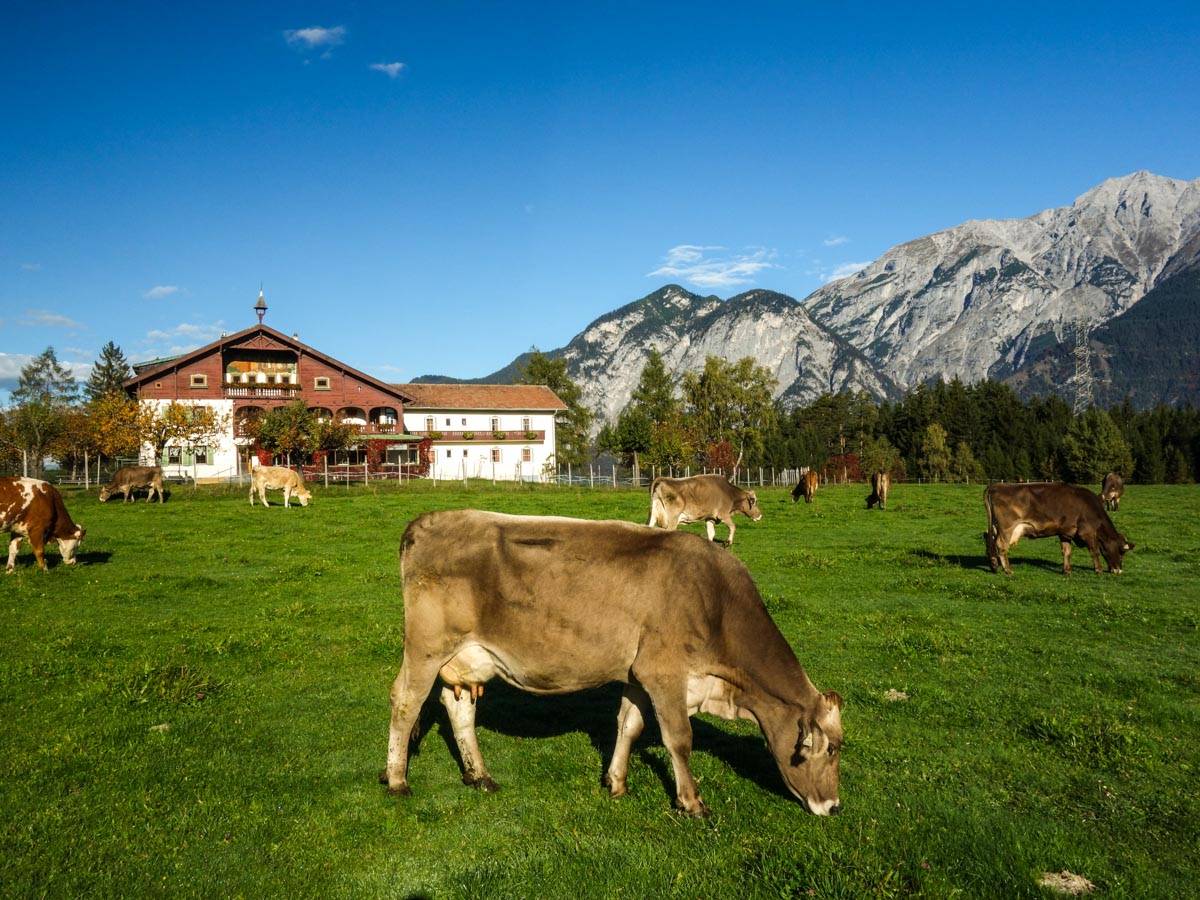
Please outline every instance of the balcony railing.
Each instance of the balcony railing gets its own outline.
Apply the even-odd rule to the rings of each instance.
[[[223,386],[224,390],[223,394],[224,398],[239,399],[288,399],[301,394],[302,388],[298,385],[242,384],[227,384]]]
[[[422,438],[428,435],[441,435],[433,440],[444,442],[459,442],[494,443],[500,442],[521,443],[544,442],[546,434],[545,430],[534,430],[512,429],[503,431],[504,438],[497,438],[492,430],[469,430],[452,431],[435,429],[431,431],[425,430],[414,430],[409,433]]]

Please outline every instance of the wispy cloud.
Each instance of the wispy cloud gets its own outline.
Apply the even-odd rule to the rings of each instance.
[[[306,28],[283,31],[284,38],[288,45],[299,50],[307,51],[323,49],[327,52],[333,48],[344,43],[347,32],[345,26],[336,26],[330,28],[316,26]]]
[[[856,274],[858,272],[870,264],[870,260],[865,262],[850,262],[841,264],[834,268],[831,274],[828,274],[824,279],[826,283]]]
[[[407,67],[405,63],[399,62],[394,62],[390,63],[376,63],[368,65],[370,69],[385,74],[391,79],[396,79]]]
[[[760,248],[741,253],[729,253],[723,246],[679,245],[669,250],[664,258],[664,264],[650,273],[646,277],[663,276],[680,280],[702,288],[729,288],[751,283],[762,269],[778,268],[771,260],[775,257],[775,250]]]
[[[850,238],[841,235],[828,238],[823,241],[823,245],[826,247],[833,247],[842,245],[848,243]]]
[[[27,310],[13,323],[19,327],[58,328],[85,328],[83,324],[63,315],[43,310]]]
[[[178,286],[170,285],[160,285],[152,288],[142,296],[146,299],[161,299],[176,293],[180,290]]]
[[[39,263],[24,263],[19,267],[24,271],[35,272],[42,270],[42,265]]]

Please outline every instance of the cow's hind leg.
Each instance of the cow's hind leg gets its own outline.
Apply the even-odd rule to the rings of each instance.
[[[10,537],[9,548],[9,553],[6,568],[6,574],[12,574],[15,569],[15,563],[23,537],[19,535],[14,534]]]
[[[489,793],[497,791],[498,787],[487,770],[478,743],[475,725],[475,706],[477,691],[456,690],[452,687],[443,687],[440,699],[448,714],[460,754],[463,772],[462,779],[464,784],[471,785]]]
[[[387,784],[389,795],[407,796],[412,794],[407,782],[407,768],[411,742],[415,737],[422,706],[437,677],[437,665],[427,661],[411,663],[407,655],[391,690],[391,717],[389,733],[387,765],[380,777],[381,782]]]
[[[1071,574],[1071,569],[1070,562],[1072,550],[1071,541],[1060,538],[1060,543],[1063,559],[1063,570],[1064,574]]]
[[[735,527],[731,514],[730,517],[721,520],[728,528],[728,537],[724,544],[727,549],[732,546],[734,539]]]
[[[604,778],[604,784],[609,787],[612,798],[623,796],[627,791],[628,765],[633,745],[642,732],[645,724],[645,716],[650,710],[649,699],[643,690],[633,685],[627,685],[622,694],[620,709],[618,714],[616,742],[611,760]]]

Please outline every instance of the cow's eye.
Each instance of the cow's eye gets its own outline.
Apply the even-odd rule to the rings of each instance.
[[[832,757],[836,753],[836,749],[833,745],[829,745],[827,752],[827,755]]]

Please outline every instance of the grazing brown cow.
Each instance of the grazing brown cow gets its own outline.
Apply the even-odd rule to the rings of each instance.
[[[48,571],[44,556],[45,545],[57,540],[64,565],[74,564],[77,547],[86,531],[72,522],[60,494],[53,485],[38,479],[15,477],[2,477],[0,481],[0,531],[9,531],[10,537],[6,574],[13,573],[20,544],[24,537],[31,544],[37,564],[44,571]]]
[[[744,490],[733,485],[723,476],[718,474],[708,474],[682,478],[659,477],[654,479],[650,487],[651,505],[648,524],[674,530],[680,525],[704,521],[710,542],[715,540],[715,522],[723,522],[728,528],[728,539],[723,543],[727,548],[733,544],[735,529],[732,517],[737,512],[759,522],[762,515],[754,492]]]
[[[1119,510],[1120,501],[1123,495],[1124,487],[1122,476],[1115,472],[1108,472],[1104,477],[1100,493],[1107,510],[1115,511]]]
[[[838,792],[842,697],[835,691],[818,692],[768,613],[745,565],[697,535],[649,529],[633,523],[508,515],[474,510],[428,512],[410,523],[400,543],[404,633],[404,660],[393,686],[387,766],[380,779],[395,796],[412,794],[407,781],[408,756],[422,706],[437,680],[461,756],[464,783],[489,791],[497,790],[482,757],[475,733],[475,709],[483,683],[496,676],[526,692],[560,695],[616,682],[625,685],[617,719],[617,740],[605,779],[613,797],[624,795],[631,748],[651,714],[656,718],[673,766],[677,805],[693,816],[708,815],[689,766],[693,734],[688,716],[701,712],[758,722],[788,790],[814,815],[840,812]]]
[[[814,495],[818,487],[819,481],[818,475],[815,471],[809,470],[801,475],[800,479],[797,484],[793,489],[791,493],[792,502],[797,502],[802,494],[806,503],[812,503]]]
[[[250,506],[254,505],[255,492],[264,506],[269,506],[266,497],[266,489],[283,489],[285,508],[290,508],[290,499],[294,495],[303,507],[307,506],[311,493],[305,486],[299,474],[287,467],[257,466],[252,470],[251,485],[249,494]]]
[[[1063,556],[1063,572],[1069,574],[1072,543],[1090,549],[1096,573],[1101,572],[1100,557],[1102,552],[1112,574],[1121,574],[1123,555],[1134,548],[1115,528],[1099,496],[1083,488],[1061,483],[993,483],[985,489],[984,500],[988,518],[988,529],[984,536],[988,558],[994,572],[1001,566],[1007,574],[1012,574],[1007,552],[1022,537],[1039,538],[1053,535],[1059,537]]]
[[[149,487],[147,502],[152,502],[157,491],[159,503],[163,503],[162,468],[158,466],[126,466],[117,470],[111,481],[100,490],[99,500],[104,503],[113,495],[120,493],[124,496],[123,503],[133,499],[133,492],[144,487]]]
[[[890,478],[887,472],[877,471],[871,475],[872,494],[866,498],[867,508],[871,509],[877,504],[881,509],[885,509],[887,496],[890,490]]]

